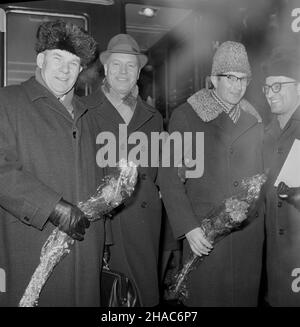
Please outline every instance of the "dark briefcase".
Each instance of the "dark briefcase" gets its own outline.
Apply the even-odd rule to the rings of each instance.
[[[107,265],[103,267],[101,275],[101,306],[106,307],[135,307],[140,306],[138,297],[138,293],[136,288],[133,282],[126,276],[123,273],[111,270]]]

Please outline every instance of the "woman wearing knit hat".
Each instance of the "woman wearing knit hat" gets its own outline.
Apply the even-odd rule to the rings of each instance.
[[[204,237],[199,225],[204,216],[215,206],[223,200],[240,191],[241,179],[262,172],[261,148],[263,130],[260,117],[254,108],[244,97],[246,89],[251,77],[251,71],[245,47],[239,42],[227,41],[220,45],[214,56],[212,65],[211,78],[214,87],[212,90],[202,89],[190,97],[187,102],[175,110],[170,120],[169,131],[190,132],[194,133],[199,132],[204,132],[204,172],[202,177],[186,179],[183,185],[175,168],[161,170],[159,183],[163,199],[174,235],[178,239],[183,239],[183,261],[187,259],[191,250],[199,256],[208,256],[189,275],[187,283],[188,296],[184,303],[188,306],[256,306],[258,302],[258,297],[262,264],[263,232],[263,215],[259,210],[253,211],[253,221],[242,229],[233,233],[218,243],[213,247]]]
[[[270,175],[266,199],[267,265],[267,287],[266,302],[272,306],[300,306],[300,283],[299,279],[300,271],[300,237],[300,184],[295,181],[300,180],[295,176],[290,176],[289,180],[285,180],[286,186],[279,180],[278,190],[274,184],[295,140],[300,140],[300,64],[298,48],[275,48],[271,54],[270,58],[264,65],[265,84],[263,90],[273,115],[272,120],[266,129],[264,143],[264,166],[270,169]]]
[[[37,34],[36,48],[37,56],[37,67],[35,76],[19,85],[8,86],[0,90],[0,184],[1,193],[0,202],[1,208],[0,231],[0,267],[6,272],[6,291],[0,294],[0,306],[17,306],[39,262],[42,247],[50,234],[56,226],[70,236],[76,241],[71,252],[57,267],[46,283],[39,298],[39,306],[100,306],[100,289],[99,280],[104,242],[104,230],[103,221],[98,221],[89,228],[89,222],[82,211],[76,205],[79,201],[86,201],[95,191],[102,177],[95,161],[95,143],[94,122],[85,116],[86,108],[82,101],[74,95],[74,85],[80,72],[96,57],[96,42],[87,32],[73,24],[59,20],[46,22],[40,25]]]

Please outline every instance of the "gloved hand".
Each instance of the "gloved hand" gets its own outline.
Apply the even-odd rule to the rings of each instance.
[[[300,187],[293,187],[291,188],[287,186],[284,182],[280,182],[277,189],[277,195],[282,199],[293,205],[299,210],[300,210]]]
[[[68,202],[63,199],[61,199],[51,214],[50,213],[49,219],[52,223],[54,225],[74,239],[80,241],[84,240],[85,229],[89,227],[90,223],[88,219],[81,210],[77,207]]]

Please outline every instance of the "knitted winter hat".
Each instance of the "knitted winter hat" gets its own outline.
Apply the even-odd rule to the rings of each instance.
[[[246,50],[243,44],[237,42],[231,41],[226,41],[219,46],[213,58],[212,68],[211,75],[216,75],[232,71],[233,72],[239,72],[246,73],[247,76],[251,76],[251,70]]]
[[[263,73],[265,78],[269,76],[284,76],[292,78],[300,82],[300,60],[299,56],[298,49],[294,47],[289,48],[277,47],[272,50],[271,55],[268,59],[262,66]]]
[[[37,31],[37,38],[35,46],[36,52],[39,53],[48,50],[58,49],[67,51],[75,55],[81,59],[81,65],[84,67],[93,61],[98,55],[97,43],[84,29],[74,24],[59,19],[54,21],[48,21],[40,25]]]

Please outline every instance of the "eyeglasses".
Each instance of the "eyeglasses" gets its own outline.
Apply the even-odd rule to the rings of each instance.
[[[245,86],[248,86],[251,81],[251,78],[247,77],[238,77],[234,75],[228,74],[219,74],[216,76],[224,77],[228,78],[227,79],[230,84],[236,84],[239,80],[241,84]]]
[[[279,93],[281,90],[283,84],[297,84],[297,82],[295,81],[291,81],[289,82],[276,82],[271,85],[263,85],[262,89],[264,94],[267,95],[269,92],[270,88],[272,89],[273,93]]]

